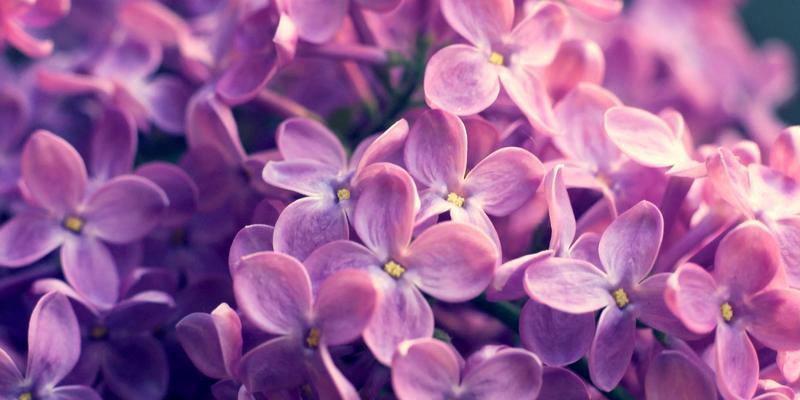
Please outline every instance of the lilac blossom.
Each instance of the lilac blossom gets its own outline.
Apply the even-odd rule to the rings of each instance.
[[[70,11],[70,0],[9,0],[0,5],[0,41],[8,43],[30,57],[45,57],[52,53],[54,48],[53,41],[40,39],[26,31],[31,28],[41,28],[53,24]]]

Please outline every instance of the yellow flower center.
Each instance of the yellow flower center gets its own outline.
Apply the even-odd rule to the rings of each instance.
[[[734,315],[732,306],[730,304],[726,302],[727,303],[723,303],[720,307],[721,314],[723,318],[726,322],[730,322],[732,320],[733,316]]]
[[[349,200],[351,196],[351,192],[347,189],[346,188],[342,188],[337,191],[337,196],[339,201],[342,201]]]
[[[458,207],[463,207],[464,201],[465,203],[465,198],[454,192],[452,192],[447,195],[446,201],[447,201],[453,204]]]
[[[620,309],[624,308],[630,302],[626,292],[622,288],[618,288],[612,292],[612,294],[617,305]]]
[[[79,217],[75,216],[67,216],[62,223],[63,227],[70,231],[74,233],[80,233],[82,230],[85,223],[83,219]]]
[[[18,396],[18,400],[32,400],[33,398],[33,396],[31,392],[24,392]]]
[[[406,269],[396,262],[391,260],[385,263],[383,268],[385,272],[394,278],[398,279],[405,273]]]
[[[321,333],[319,329],[315,327],[311,328],[306,339],[306,342],[309,348],[315,348],[319,346]]]
[[[91,329],[90,336],[94,339],[102,339],[107,335],[108,331],[108,329],[104,326],[100,325],[96,325]]]
[[[492,52],[489,57],[489,62],[496,65],[503,65],[504,63],[504,56],[501,54],[497,52]]]

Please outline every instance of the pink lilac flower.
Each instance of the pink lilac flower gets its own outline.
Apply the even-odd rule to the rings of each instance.
[[[751,398],[755,392],[758,378],[759,362],[750,335],[767,347],[778,350],[800,350],[800,332],[796,328],[800,323],[800,293],[784,287],[778,243],[761,223],[752,221],[744,223],[726,235],[717,249],[714,268],[711,273],[692,263],[682,265],[669,279],[665,294],[668,306],[689,329],[697,333],[708,333],[715,330],[714,353],[718,387],[726,398]]]
[[[533,69],[548,65],[556,55],[567,19],[567,14],[564,8],[557,3],[546,1],[540,3],[530,15],[513,27],[515,10],[513,0],[471,1],[462,2],[450,0],[443,0],[441,4],[443,13],[450,26],[470,43],[451,45],[440,50],[430,58],[426,69],[424,85],[426,101],[434,108],[440,108],[458,115],[470,115],[483,111],[494,103],[500,93],[501,83],[503,88],[535,128],[548,132],[556,130],[551,101],[544,85]]]

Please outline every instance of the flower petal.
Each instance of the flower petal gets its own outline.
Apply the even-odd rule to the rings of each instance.
[[[495,301],[504,300],[514,300],[522,298],[526,296],[524,285],[524,280],[525,272],[529,266],[548,258],[552,256],[554,252],[547,250],[531,254],[509,261],[501,265],[496,269],[492,283],[487,291],[487,297],[491,300]]]
[[[240,140],[237,126],[231,109],[216,98],[213,92],[206,88],[197,92],[189,102],[186,112],[186,137],[191,149],[207,146],[221,152],[227,162],[231,164],[238,164],[245,156],[245,151]]]
[[[672,275],[668,273],[658,273],[649,277],[634,287],[629,295],[638,312],[638,319],[643,323],[652,328],[671,335],[686,338],[693,336],[691,331],[687,329],[680,319],[675,316],[665,302],[665,290],[668,280]],[[719,314],[718,303],[717,307],[711,315],[715,317]],[[710,298],[713,297],[709,294],[705,294]]]
[[[361,269],[365,270],[370,267],[380,267],[380,262],[371,251],[359,243],[347,240],[338,240],[326,244],[320,247],[316,250],[303,261],[310,276],[315,293],[319,290],[320,285],[330,276],[339,271],[350,268]]]
[[[439,110],[429,110],[420,115],[409,131],[405,147],[404,158],[406,167],[411,175],[419,182],[428,187],[443,189],[458,187],[463,179],[466,172],[467,144],[466,130],[462,121],[457,117],[445,111]]]
[[[283,336],[268,341],[247,352],[242,358],[239,375],[243,383],[251,393],[263,392],[296,387],[302,384],[305,380],[306,371],[302,361],[304,357],[302,345],[298,336]]]
[[[400,254],[404,251],[410,241],[413,227],[414,217],[419,207],[419,201],[417,197],[416,188],[412,179],[405,170],[392,164],[384,163],[380,163],[372,165],[360,173],[357,182],[352,183],[358,193],[353,216],[353,227],[364,244],[380,258],[387,261],[389,257]]]
[[[469,0],[465,1],[451,0],[442,0],[441,5],[441,10],[448,24],[457,32],[474,45],[485,49],[498,42],[511,31],[515,13],[513,1],[504,0]]]
[[[4,224],[0,229],[0,265],[14,267],[27,265],[40,259],[54,250],[63,242],[65,233],[57,221],[44,213],[37,210],[29,211],[16,216]]]
[[[548,88],[554,99],[560,99],[571,90],[584,82],[588,84],[602,84],[605,75],[606,63],[603,51],[597,43],[590,40],[573,38],[562,42],[554,59],[546,68],[544,72],[544,80],[547,84]]]
[[[531,298],[556,309],[569,313],[580,314],[594,311],[605,307],[613,302],[610,292],[612,288],[606,275],[594,266],[584,261],[553,257],[531,265],[525,272],[525,289]]]
[[[750,221],[741,224],[725,236],[718,246],[715,258],[715,267],[713,274],[719,286],[727,287],[733,295],[739,295],[755,293],[763,288],[772,281],[781,266],[780,251],[776,240],[763,224],[755,221]]]
[[[168,205],[168,199],[163,190],[150,180],[134,175],[124,175],[111,180],[89,196],[85,206],[86,232],[93,234],[108,242],[121,244],[133,242],[144,237],[159,225],[161,216]]]
[[[94,128],[91,143],[91,155],[89,163],[93,178],[102,181],[131,171],[136,153],[138,138],[134,121],[120,110],[110,108],[105,110]]]
[[[24,378],[15,362],[7,352],[2,348],[0,348],[0,390],[4,391],[14,389],[22,382]]]
[[[491,240],[484,234],[474,227],[456,222],[443,222],[424,231],[410,246],[407,257],[400,261],[408,270],[409,277],[425,292],[440,300],[452,302],[461,302],[475,297],[483,291],[491,281],[495,265],[499,257],[498,252]]]
[[[666,304],[673,313],[692,331],[699,333],[711,332],[717,324],[719,314],[720,301],[716,296],[717,288],[713,277],[702,268],[694,264],[688,263],[680,266],[670,277],[664,292]]]
[[[22,152],[21,165],[22,180],[27,191],[37,203],[48,210],[57,214],[61,214],[75,209],[83,198],[88,180],[85,164],[79,153],[65,140],[47,131],[40,130],[33,133],[25,145]]]
[[[717,396],[714,381],[694,362],[679,351],[667,350],[658,355],[650,364],[645,381],[645,392],[648,399],[659,400],[668,400],[678,398],[688,400],[698,400],[711,399]]]
[[[302,194],[308,196],[315,196],[327,198],[334,198],[337,189],[335,185],[339,171],[334,167],[313,160],[303,159],[296,160],[274,161],[267,162],[262,173],[263,180],[270,185]]]
[[[620,14],[623,8],[624,2],[621,0],[565,0],[569,5],[592,17],[602,19],[610,19]]]
[[[508,348],[499,351],[493,356],[469,369],[465,374],[461,384],[466,393],[480,399],[510,398],[525,399],[531,399],[536,398],[542,385],[542,363],[534,354],[522,349]]]
[[[53,40],[42,40],[37,38],[25,31],[19,23],[12,20],[4,21],[4,32],[5,40],[18,50],[29,57],[36,58],[44,57],[52,53],[54,46]]]
[[[618,106],[608,110],[605,115],[605,128],[608,135],[615,144],[627,155],[641,165],[658,168],[671,166],[687,159],[688,156],[680,140],[665,121],[657,116],[639,108]]]
[[[166,323],[171,318],[175,307],[175,303],[171,296],[163,292],[152,290],[148,290],[136,294],[121,301],[113,307],[105,318],[105,322],[108,328],[114,331],[133,333],[147,332],[155,330]]]
[[[568,254],[576,233],[576,222],[569,197],[564,180],[562,171],[563,165],[559,164],[554,167],[546,176],[543,184],[547,201],[550,222],[551,236],[549,248],[555,251],[557,255],[564,256]]]
[[[652,268],[659,250],[663,235],[663,218],[658,208],[648,201],[642,201],[616,218],[602,235],[599,245],[599,255],[612,283],[617,284],[624,282],[637,283],[647,276]]]
[[[105,244],[94,238],[85,236],[72,236],[66,238],[61,248],[60,255],[63,272],[68,283],[79,293],[94,305],[102,308],[109,307],[117,301],[119,294],[119,278],[115,262],[109,250]]]
[[[378,297],[378,293],[372,283],[369,273],[359,270],[351,269],[337,272],[326,279],[321,285],[314,304],[315,323],[319,328],[325,344],[331,346],[335,346],[351,342],[359,337],[369,322],[374,312]]]
[[[49,293],[42,297],[37,304],[31,316],[28,334],[28,357],[26,378],[34,381],[38,385],[45,387],[56,384],[70,372],[80,357],[81,343],[78,321],[67,297],[59,293]]]
[[[258,96],[259,93],[276,73],[278,68],[278,60],[275,52],[261,53],[246,54],[240,59],[224,70],[222,77],[216,82],[215,89],[220,98],[230,105],[236,105],[244,103]]]
[[[775,289],[761,292],[750,299],[747,306],[749,310],[747,330],[754,337],[766,346],[775,350],[800,350],[800,332],[797,328],[800,324],[800,292],[793,289]]]
[[[404,119],[400,119],[388,128],[365,147],[363,148],[363,152],[359,155],[359,150],[366,140],[354,151],[351,160],[351,165],[356,165],[356,175],[369,165],[379,162],[391,162],[397,164],[403,164],[402,159],[409,130],[408,122]]]
[[[589,400],[589,395],[586,389],[586,385],[582,379],[569,370],[563,368],[545,367],[543,374],[543,384],[537,399],[540,400]]]
[[[185,115],[186,108],[192,93],[192,88],[184,81],[176,77],[162,74],[148,82],[144,88],[142,94],[145,106],[151,119],[155,125],[167,132],[175,134],[179,134],[184,131]]]
[[[310,281],[302,264],[292,257],[280,253],[270,252],[261,252],[243,258],[238,267],[233,273],[234,292],[240,309],[248,319],[261,329],[271,334],[282,335],[302,332],[310,316],[312,299]]]
[[[195,212],[199,205],[199,189],[189,175],[176,165],[158,161],[145,164],[136,169],[135,174],[146,178],[158,185],[165,193],[169,201],[169,205],[160,219],[162,226],[175,227],[183,225]]]
[[[317,394],[319,399],[324,400],[334,400],[338,399],[355,400],[360,398],[358,393],[350,382],[344,376],[334,363],[326,346],[322,346],[308,358],[306,362],[306,369],[313,387]]]
[[[402,342],[391,361],[392,387],[400,400],[431,398],[445,398],[451,394],[452,389],[460,383],[460,364],[458,358],[453,349],[443,342],[430,338],[424,338]]]
[[[212,314],[200,313],[193,313],[183,318],[176,326],[176,333],[184,350],[197,368],[205,375],[217,379],[224,379],[238,376],[238,366],[242,350],[242,325],[237,314],[227,304],[223,303],[215,309]]]
[[[595,330],[595,313],[575,314],[565,313],[534,301],[527,301],[520,314],[519,333],[524,347],[538,355],[547,365],[556,366],[562,366],[570,364],[578,360],[588,352],[591,346]]]
[[[800,126],[792,126],[783,130],[770,149],[769,159],[771,168],[779,172],[796,180],[800,179],[800,142]]]
[[[611,391],[620,381],[626,372],[631,361],[635,345],[636,325],[636,320],[633,313],[620,309],[614,306],[609,306],[601,314],[598,324],[597,332],[589,354],[589,367],[591,379],[600,390]]]
[[[54,388],[47,400],[102,400],[99,394],[91,387],[78,385],[69,385],[67,386],[61,386]]]
[[[715,347],[717,382],[718,387],[723,396],[733,398],[752,398],[756,390],[758,378],[759,363],[755,348],[744,330],[728,324],[718,324],[716,332],[716,340]]]
[[[505,68],[499,68],[499,75],[502,86],[505,91],[535,129],[547,134],[555,134],[558,130],[553,109],[552,101],[546,87],[539,77],[529,70],[519,68],[512,70]]]
[[[321,43],[329,41],[339,30],[347,12],[349,2],[346,0],[296,0],[288,3],[287,12],[292,21],[296,24],[300,38],[313,43]]]
[[[735,154],[726,148],[719,148],[716,152],[709,155],[706,161],[709,181],[713,184],[716,194],[749,218],[754,218],[753,208],[749,198],[751,191],[749,175],[746,167]]]
[[[340,170],[346,167],[347,157],[340,141],[328,128],[317,121],[307,118],[290,118],[281,123],[276,132],[276,142],[282,156],[286,160],[308,159],[317,161],[329,167]]]
[[[466,177],[464,187],[469,200],[476,202],[490,215],[505,216],[516,210],[531,198],[537,190],[545,172],[544,167],[536,156],[524,149],[513,147],[508,147],[493,152],[474,167]]]
[[[273,250],[273,234],[274,228],[267,225],[255,224],[246,226],[239,231],[234,238],[230,248],[228,262],[230,270],[233,270],[241,259],[246,256],[259,252]]]
[[[497,77],[497,68],[489,62],[487,54],[471,46],[456,44],[444,48],[435,53],[428,62],[425,73],[424,82],[424,89],[426,101],[431,108],[439,108],[458,115],[471,115],[483,111],[494,103],[500,93],[500,83]]]
[[[349,235],[349,230],[345,210],[332,200],[313,198],[303,198],[292,203],[282,211],[276,222],[273,237],[273,246],[276,251],[288,254],[303,260],[316,249],[322,245],[336,240],[347,239]]]
[[[548,1],[536,3],[529,15],[515,26],[511,34],[510,40],[513,48],[510,62],[515,65],[534,67],[546,66],[554,59],[561,43],[565,28],[569,19],[567,11],[561,4]]]
[[[163,398],[166,394],[169,376],[167,357],[162,344],[152,337],[140,335],[111,340],[102,359],[102,370],[104,382],[112,392],[123,398],[138,399],[152,399]]]

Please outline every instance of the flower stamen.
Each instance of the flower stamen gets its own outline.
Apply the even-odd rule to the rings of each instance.
[[[463,207],[464,201],[465,203],[465,198],[454,192],[450,192],[447,196],[446,201],[447,201],[458,207]]]
[[[392,277],[398,279],[405,273],[406,269],[396,262],[391,260],[385,263],[383,267],[384,271]]]
[[[81,218],[76,216],[67,216],[62,222],[62,226],[66,229],[74,233],[79,234],[82,230],[86,222]]]
[[[337,191],[337,197],[340,202],[342,201],[349,200],[351,196],[351,192],[347,189],[346,188],[342,188]]]
[[[726,322],[730,322],[732,319],[734,315],[732,306],[729,303],[725,302],[727,303],[723,303],[720,307],[721,314],[723,318]]]
[[[623,288],[618,288],[612,292],[612,294],[617,305],[620,309],[624,308],[630,302],[626,292],[625,292]]]
[[[96,325],[91,329],[90,334],[91,339],[100,340],[104,339],[107,335],[108,334],[108,330],[105,326],[101,325]]]
[[[18,400],[32,400],[33,398],[33,396],[31,392],[23,392],[18,396]]]
[[[320,342],[321,333],[319,329],[315,327],[314,327],[309,330],[308,337],[307,335],[306,340],[307,345],[311,348],[315,348],[319,346]]]
[[[496,65],[503,65],[504,63],[504,57],[502,54],[493,51],[490,55],[489,58],[489,62]]]

